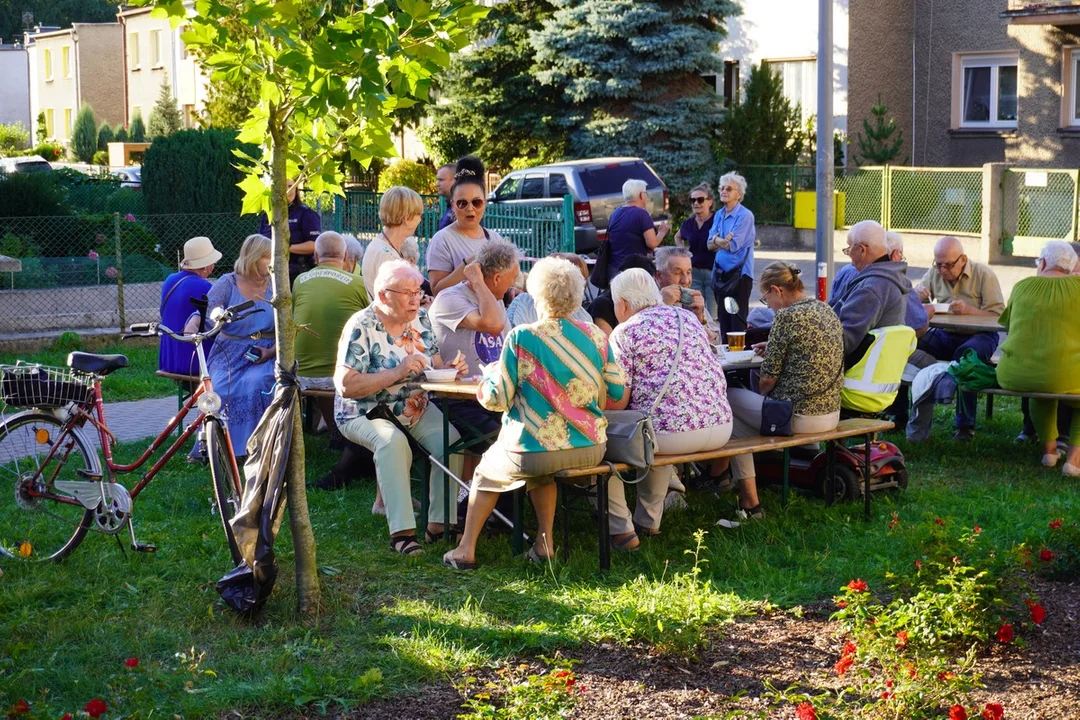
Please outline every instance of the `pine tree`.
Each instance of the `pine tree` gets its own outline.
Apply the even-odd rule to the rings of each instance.
[[[89,105],[84,103],[80,108],[73,127],[71,141],[71,149],[73,154],[80,162],[87,163],[91,162],[94,154],[98,148],[98,134],[96,121],[93,110]]]
[[[871,107],[870,111],[874,118],[873,126],[867,118],[863,118],[863,130],[857,134],[860,158],[866,163],[872,165],[883,165],[889,163],[897,158],[903,143],[903,133],[892,118],[887,118],[888,112],[888,106],[884,105],[880,93],[876,104]],[[895,139],[890,139],[896,133]]]
[[[146,128],[140,112],[136,112],[133,117],[128,134],[131,142],[138,143],[142,143],[146,142]]]
[[[115,142],[128,142],[129,138],[127,129],[122,125],[118,125],[115,132],[114,139]]]
[[[722,19],[741,12],[733,0],[655,0],[649,3],[632,0],[552,0],[556,10],[531,37],[540,84],[562,90],[561,102],[551,109],[551,123],[570,130],[569,151],[573,156],[636,155],[650,161],[674,192],[682,193],[712,173],[714,163],[711,140],[723,117],[722,99],[700,77],[719,74],[724,68],[715,48],[727,33]]]
[[[207,89],[207,97],[203,111],[199,118],[200,127],[238,130],[249,115],[251,108],[259,103],[259,90],[246,76],[238,79],[211,79]]]
[[[742,165],[788,165],[795,164],[802,150],[806,135],[802,127],[800,107],[794,105],[784,96],[780,76],[765,63],[751,67],[742,98],[729,109],[721,128],[719,146],[725,157]]]
[[[163,80],[160,90],[158,99],[151,113],[148,126],[148,133],[151,140],[156,137],[169,135],[181,128],[182,124],[180,112],[172,93],[171,88],[167,80]]]
[[[113,142],[115,138],[114,130],[107,122],[103,122],[98,130],[97,147],[99,151],[108,151],[108,143]]]

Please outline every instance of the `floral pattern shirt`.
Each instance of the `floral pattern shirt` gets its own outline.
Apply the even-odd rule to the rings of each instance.
[[[488,366],[477,393],[478,400],[486,409],[505,412],[498,442],[510,451],[524,453],[584,448],[606,443],[607,421],[602,412],[608,397],[621,400],[624,390],[624,377],[621,367],[611,359],[607,336],[593,324],[559,317],[519,326],[510,331],[504,343],[500,360]]]
[[[344,326],[338,347],[337,364],[362,373],[375,373],[397,367],[408,355],[423,354],[430,358],[439,352],[433,331],[425,310],[421,308],[417,316],[399,337],[389,335],[376,313],[373,305],[353,315]],[[341,385],[336,386],[335,405],[336,420],[339,425],[364,415],[380,403],[387,404],[403,425],[410,426],[419,421],[429,405],[427,393],[421,390],[408,388],[405,381],[384,389],[372,396],[360,398],[343,398]]]
[[[807,298],[777,312],[770,333],[766,352],[760,370],[760,374],[776,378],[776,384],[770,395],[775,399],[792,401],[795,414],[806,416],[829,415],[839,410],[843,383],[840,374],[844,359],[843,328],[831,307],[815,298]]]
[[[615,359],[623,367],[631,394],[628,409],[649,412],[660,392],[670,372],[674,372],[670,386],[651,417],[656,433],[673,433],[697,430],[732,422],[732,414],[726,395],[726,379],[719,359],[709,342],[707,331],[690,311],[674,306],[658,305],[640,311],[614,329],[610,338]],[[680,317],[682,322],[683,348],[678,367],[673,369],[678,346]]]

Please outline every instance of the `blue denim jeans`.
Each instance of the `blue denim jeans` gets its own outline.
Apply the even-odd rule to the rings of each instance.
[[[973,348],[981,360],[988,362],[999,344],[998,334],[994,332],[987,332],[972,334],[963,334],[932,327],[918,342],[918,348],[941,360],[953,361],[959,359],[968,348]],[[977,394],[973,392],[958,392],[957,397],[957,405],[955,424],[956,428],[975,428]]]
[[[701,292],[705,300],[708,317],[717,318],[718,304],[712,288],[711,278],[712,272],[711,268],[692,268],[692,288]]]

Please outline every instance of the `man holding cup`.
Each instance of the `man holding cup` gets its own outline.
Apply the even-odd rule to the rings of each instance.
[[[718,328],[711,327],[710,319],[705,310],[705,299],[701,292],[691,288],[693,278],[692,255],[689,249],[675,246],[666,246],[656,249],[654,257],[656,271],[654,277],[661,292],[661,298],[666,305],[679,305],[693,313],[708,331],[713,342],[718,338]]]

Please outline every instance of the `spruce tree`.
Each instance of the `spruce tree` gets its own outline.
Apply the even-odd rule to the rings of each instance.
[[[98,130],[97,147],[99,151],[108,151],[108,143],[115,141],[115,136],[113,128],[107,122],[103,122]]]
[[[732,0],[656,0],[648,3],[631,0],[552,0],[556,10],[531,37],[540,84],[560,89],[563,101],[551,109],[551,120],[557,127],[570,129],[569,151],[573,156],[637,155],[651,163],[674,192],[682,193],[712,173],[714,163],[711,140],[723,117],[723,100],[702,80],[702,76],[720,74],[724,66],[715,49],[727,33],[722,20],[741,11]]]
[[[133,117],[130,125],[129,134],[130,141],[136,143],[142,143],[146,142],[146,130],[144,122],[140,112],[136,112]]]
[[[172,93],[171,88],[167,80],[163,80],[160,90],[158,99],[151,113],[148,126],[148,134],[151,139],[162,136],[167,136],[180,129],[182,125],[180,112]]]
[[[725,156],[741,165],[791,165],[796,163],[801,152],[806,134],[803,130],[799,105],[793,105],[784,95],[780,76],[765,63],[751,67],[741,100],[733,104],[723,122],[720,135],[720,147]]]
[[[879,93],[876,104],[871,107],[870,111],[874,118],[873,126],[867,118],[863,118],[863,130],[857,134],[860,158],[866,163],[872,165],[883,165],[889,163],[897,158],[903,143],[903,133],[892,118],[888,118],[888,107],[884,105]],[[892,138],[895,133],[896,137]]]
[[[118,125],[115,132],[114,141],[117,142],[129,142],[128,132],[126,128],[122,125]]]
[[[98,134],[96,121],[93,110],[89,105],[84,103],[80,108],[73,127],[71,141],[71,147],[72,153],[80,162],[87,163],[91,162],[94,154],[97,150]]]
[[[238,130],[249,115],[251,108],[259,103],[259,89],[247,76],[236,79],[211,79],[207,88],[207,98],[202,112],[199,118],[199,123],[201,127]]]

